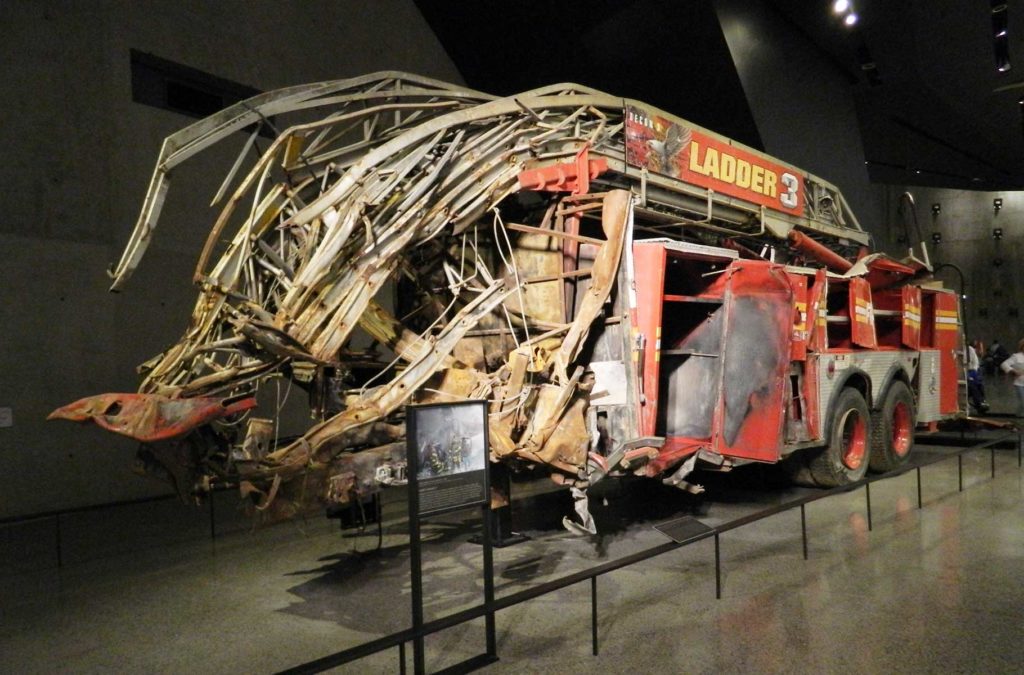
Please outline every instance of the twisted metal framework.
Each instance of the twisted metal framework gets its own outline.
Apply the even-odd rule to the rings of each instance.
[[[867,242],[858,225],[846,226],[839,197],[829,199],[817,231],[812,220],[784,222],[729,199],[718,199],[712,218],[712,195],[658,176],[629,177],[623,146],[624,101],[577,85],[555,85],[504,99],[403,73],[380,73],[360,78],[296,87],[260,95],[201,121],[166,139],[136,230],[113,274],[113,290],[123,289],[154,233],[173,167],[231,134],[257,124],[213,201],[225,203],[204,247],[193,279],[201,290],[188,329],[176,345],[146,364],[140,392],[162,405],[186,399],[238,402],[269,379],[283,377],[310,391],[317,423],[296,439],[277,443],[273,425],[254,418],[247,424],[218,424],[142,448],[148,466],[167,473],[182,493],[202,492],[215,483],[239,484],[259,510],[286,517],[313,502],[343,503],[394,479],[403,454],[400,408],[406,403],[489,398],[492,457],[548,465],[567,484],[584,486],[595,430],[586,420],[590,384],[579,356],[590,335],[616,323],[607,311],[624,249],[630,240],[634,201],[662,237],[677,223],[756,238],[767,230],[781,238],[797,225],[827,239]],[[528,168],[574,161],[582,149],[606,159],[612,170],[595,193],[522,192],[519,176]],[[123,409],[104,400],[87,411],[95,421],[112,425]],[[359,330],[388,352],[370,359],[352,346]],[[275,139],[263,154],[253,153],[257,138],[271,129]],[[118,430],[146,441],[135,418]],[[317,117],[277,130],[284,120],[313,112]],[[565,264],[567,247],[586,252]],[[816,190],[838,195],[832,186],[816,181]]]

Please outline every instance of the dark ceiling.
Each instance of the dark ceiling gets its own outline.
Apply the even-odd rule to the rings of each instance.
[[[843,71],[854,95],[870,177],[875,182],[989,190],[1024,188],[1024,106],[1017,103],[1024,95],[1024,0],[1007,2],[1011,70],[998,73],[994,54],[991,4],[985,0],[853,0],[861,20],[851,31],[831,15],[831,0],[763,0],[766,5],[817,47],[822,57]],[[418,6],[470,86],[502,96],[560,81],[573,81],[616,94],[645,101],[755,147],[763,147],[711,0],[604,0],[547,2],[478,0],[470,4],[436,0],[415,0]],[[686,73],[686,87],[672,86],[678,73]],[[713,68],[692,68],[693,63],[714,64]],[[686,96],[685,91],[702,91],[701,97]]]
[[[1020,1],[1008,1],[1008,35],[1012,68],[999,73],[994,54],[991,3],[986,0],[855,0],[861,18],[854,31],[846,30],[832,17],[827,3],[802,0],[771,0],[771,4],[821,49],[849,72],[854,88],[857,110],[872,180],[879,182],[919,184],[976,189],[1021,189],[1024,185],[1024,119],[1019,101],[1024,94],[1024,7]],[[873,86],[863,65],[874,63],[877,81]],[[994,91],[1018,83],[1020,87]]]

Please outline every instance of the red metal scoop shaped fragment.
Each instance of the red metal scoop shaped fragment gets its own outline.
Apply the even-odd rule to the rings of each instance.
[[[154,394],[120,393],[107,393],[84,398],[52,411],[47,419],[65,419],[78,422],[92,422],[105,429],[144,442],[152,442],[177,438],[210,421],[257,407],[256,398],[225,398],[199,397],[183,399],[174,399]]]

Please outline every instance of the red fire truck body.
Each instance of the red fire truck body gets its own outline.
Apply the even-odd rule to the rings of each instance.
[[[787,463],[800,482],[831,487],[857,480],[869,470],[887,471],[907,461],[916,428],[960,415],[961,345],[958,296],[931,278],[929,264],[910,255],[904,263],[869,251],[863,240],[854,263],[834,251],[836,242],[856,245],[859,226],[844,229],[823,219],[814,205],[843,201],[839,192],[818,178],[695,126],[640,107],[626,107],[625,165],[641,168],[642,191],[650,190],[656,173],[672,177],[661,188],[707,200],[706,218],[685,223],[724,233],[710,245],[665,238],[643,238],[659,221],[643,223],[652,213],[645,193],[635,208],[632,247],[619,276],[620,292],[628,295],[631,359],[624,363],[636,427],[620,417],[618,436],[638,438],[610,457],[593,456],[601,471],[646,460],[640,472],[652,477],[676,470],[666,481],[699,491],[684,479],[698,463],[726,469],[746,462],[779,462],[800,449],[804,451]],[[735,243],[725,223],[712,217],[715,206],[747,208],[761,229],[746,242],[766,242],[765,251],[778,244],[786,265]]]
[[[846,277],[818,270],[738,258],[733,250],[678,242],[641,240],[634,243],[636,309],[635,313],[638,420],[640,435],[665,438],[657,456],[646,465],[647,474],[655,475],[692,454],[716,462],[743,460],[775,462],[797,449],[828,444],[830,433],[839,433],[841,470],[816,472],[813,481],[830,486],[862,475],[868,464],[879,470],[892,469],[908,455],[915,424],[928,424],[957,413],[957,297],[947,290],[897,284],[913,276],[914,269],[887,259],[863,260],[867,275]],[[876,411],[865,416],[861,402]]]

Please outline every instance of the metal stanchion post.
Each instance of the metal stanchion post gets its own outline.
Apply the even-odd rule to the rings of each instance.
[[[483,525],[483,531],[482,535],[483,543],[484,587],[484,598],[488,611],[485,617],[485,627],[486,655],[492,659],[497,660],[495,615],[493,607],[494,597],[493,558],[491,536],[493,524],[492,519],[493,515],[489,502],[482,505]]]
[[[963,480],[962,457],[962,453],[957,455],[958,459],[958,489],[961,493],[963,490]]]
[[[990,448],[991,452],[991,477],[994,479],[996,476],[995,453],[995,448],[994,446]]]
[[[375,494],[374,498],[376,513],[378,536],[377,551],[382,550],[383,538],[383,528],[382,524],[383,516],[383,509],[382,505],[383,493],[379,492]]]
[[[597,600],[597,575],[591,577],[592,628],[592,654],[597,657],[599,651],[598,640],[598,623]]]
[[[865,483],[866,497],[867,516],[868,530],[872,532],[872,515],[871,502],[870,487],[870,483]]]
[[[802,536],[803,556],[804,560],[808,560],[808,547],[806,526],[805,505],[801,503],[800,507]]]
[[[720,557],[720,550],[719,535],[717,531],[714,536],[715,560],[716,595],[716,599],[721,599],[721,580]]]
[[[919,510],[922,506],[921,495],[921,468],[919,465],[918,470],[918,506]]]

